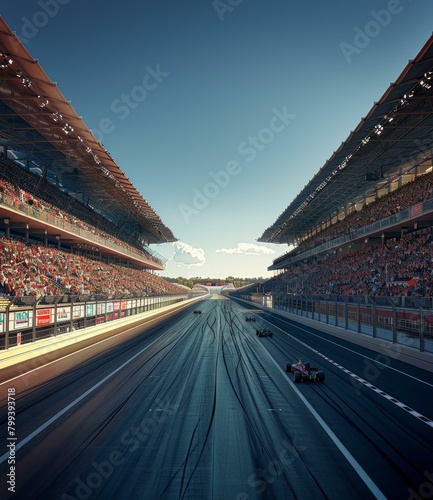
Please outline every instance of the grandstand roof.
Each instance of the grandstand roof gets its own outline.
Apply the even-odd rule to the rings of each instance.
[[[413,61],[410,61],[396,81],[390,85],[379,101],[375,103],[369,112],[333,155],[276,220],[257,241],[276,243],[294,243],[303,235],[336,213],[350,202],[367,193],[385,179],[397,174],[404,164],[404,173],[425,160],[431,158],[433,139],[433,34]]]
[[[146,243],[159,243],[177,241],[170,229],[166,227],[153,209],[140,194],[103,146],[94,136],[57,87],[49,78],[38,63],[29,53],[0,16],[0,146],[6,147],[27,168],[31,168],[65,191],[102,213],[121,229],[139,234]]]

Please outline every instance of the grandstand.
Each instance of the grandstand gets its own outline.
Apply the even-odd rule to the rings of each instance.
[[[151,249],[149,245],[177,241],[171,231],[137,190],[101,143],[97,141],[82,119],[0,16],[0,232],[2,250],[0,284],[3,294],[34,295],[72,293],[98,293],[113,294],[115,288],[123,293],[137,294],[186,292],[184,288],[169,283],[152,273],[164,269],[164,259]],[[92,271],[96,269],[92,284],[82,276],[78,269]],[[38,261],[31,266],[29,257],[38,254]],[[66,271],[75,268],[74,277]],[[43,278],[39,277],[40,269],[44,269]],[[121,277],[121,269],[126,273]]]
[[[293,248],[274,260],[268,269],[276,272],[277,276],[260,285],[262,292],[317,295],[391,295],[427,297],[433,296],[433,169],[432,156],[433,134],[433,35],[414,59],[409,62],[395,82],[388,89],[339,148],[269,228],[264,231],[258,241],[289,245]]]

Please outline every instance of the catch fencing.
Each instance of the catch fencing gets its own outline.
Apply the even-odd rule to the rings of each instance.
[[[282,293],[271,295],[256,293],[240,293],[237,297],[268,307],[326,324],[342,328],[355,334],[364,334],[372,337],[415,348],[420,351],[433,353],[433,306],[431,297],[406,297],[342,296],[338,295],[322,296],[298,295]]]
[[[7,297],[0,298],[0,349],[7,349],[14,346],[35,341],[44,338],[51,337],[129,316],[135,315],[180,302],[189,298],[189,293],[147,296],[134,298],[114,297],[109,299],[96,296],[78,296],[70,295],[37,297],[16,297],[11,299]]]

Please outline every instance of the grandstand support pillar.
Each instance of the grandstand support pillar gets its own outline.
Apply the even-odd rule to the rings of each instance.
[[[74,305],[75,301],[73,299],[70,306],[71,308],[70,321],[69,328],[69,332],[73,332],[74,330],[73,319],[74,315],[73,313],[74,309]]]
[[[376,305],[373,301],[371,308],[372,306],[372,334],[373,338],[376,338],[377,336],[376,323]]]
[[[25,224],[25,241],[27,245],[29,242],[29,224]]]
[[[361,333],[361,305],[358,301],[357,306],[358,306],[357,319],[357,324],[358,322],[357,329],[357,333]]]
[[[55,240],[56,238],[58,250],[61,250],[61,236],[59,235],[55,235]]]
[[[35,301],[33,305],[33,312],[32,337],[32,342],[33,344],[36,340],[36,317],[37,319],[36,313],[36,309],[37,301]]]
[[[392,322],[393,340],[393,344],[396,344],[397,342],[397,336],[396,317],[396,309],[395,305],[394,305],[391,300],[392,310]]]
[[[329,303],[328,299],[325,299],[325,308],[326,320],[326,324],[329,324]]]
[[[83,324],[83,328],[84,330],[87,326],[87,304],[88,300],[86,298],[84,301],[84,309]]]
[[[6,239],[10,239],[10,218],[6,217],[7,218],[4,218],[5,229]]]
[[[424,308],[420,307],[420,312],[419,333],[420,343],[419,348],[422,353],[425,349],[424,327],[425,324],[424,319],[424,314],[423,309]]]
[[[54,318],[53,333],[54,337],[56,337],[58,333],[58,316],[57,312],[58,306],[58,300],[55,301],[54,310]]]
[[[349,302],[345,301],[344,313],[345,319],[345,330],[348,330],[348,303]]]
[[[336,297],[335,302],[335,326],[337,327],[339,326],[338,315],[339,310],[338,307],[338,301]]]
[[[6,351],[9,347],[10,342],[9,335],[10,335],[9,328],[10,304],[8,304],[5,309],[5,314],[4,318],[5,318],[5,349]]]

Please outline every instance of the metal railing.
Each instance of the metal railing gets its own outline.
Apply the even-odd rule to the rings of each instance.
[[[45,223],[60,230],[80,237],[84,239],[90,244],[100,247],[108,248],[126,256],[135,258],[145,263],[163,265],[157,252],[146,249],[146,253],[142,253],[129,246],[127,248],[115,242],[114,239],[110,239],[88,229],[75,225],[56,215],[47,211],[40,210],[34,205],[29,205],[21,201],[17,198],[13,198],[4,193],[0,193],[0,203],[14,211],[24,214],[29,217]]]
[[[109,322],[122,318],[135,315],[185,300],[198,295],[190,293],[154,295],[139,297],[126,297],[122,295],[110,297],[94,295],[82,296],[74,295],[46,296],[38,298],[33,296],[8,298],[4,296],[0,298],[0,349],[7,349],[14,346],[86,328],[100,323]]]
[[[386,341],[407,346],[422,351],[433,353],[433,297],[384,297],[362,296],[345,296],[337,295],[323,296],[297,295],[282,293],[271,295],[265,295],[258,293],[241,294],[233,296],[278,310],[344,329],[355,334],[363,334]]]
[[[412,211],[412,207],[408,207],[395,214],[391,215],[367,225],[356,229],[352,229],[349,233],[330,240],[313,248],[300,252],[295,255],[291,256],[289,251],[285,260],[284,256],[279,256],[269,268],[270,270],[275,269],[279,269],[294,263],[313,256],[325,251],[335,250],[346,243],[364,237],[368,237],[385,230],[404,223],[413,219]],[[419,203],[420,207],[416,217],[423,215],[430,214],[433,212],[433,198]]]

